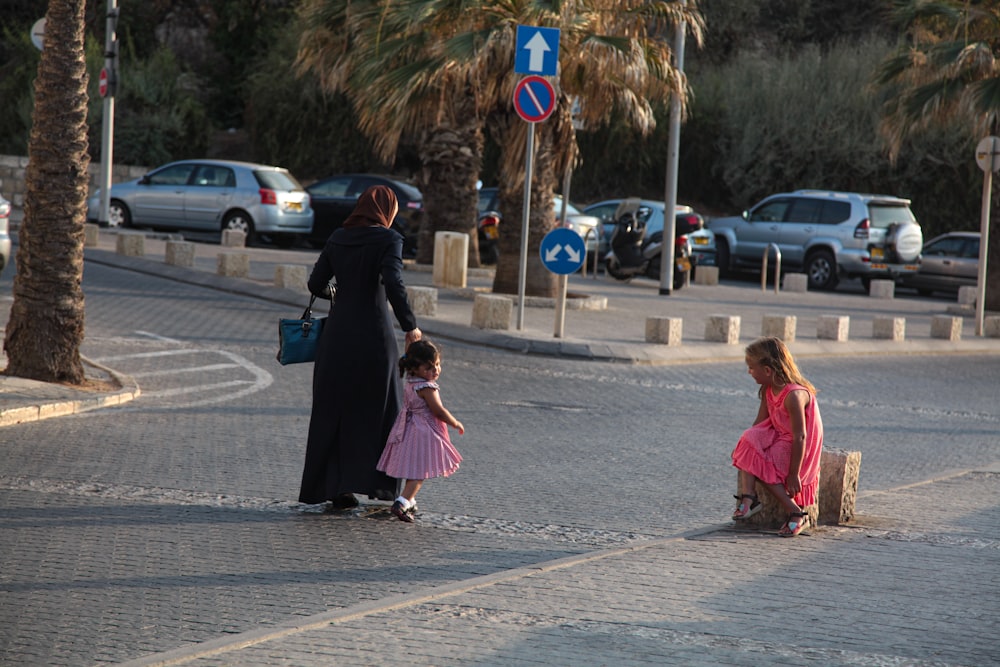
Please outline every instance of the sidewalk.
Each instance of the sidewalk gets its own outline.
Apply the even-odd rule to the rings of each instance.
[[[615,546],[451,527],[429,515],[427,531],[338,517],[338,531],[301,530],[313,517],[296,510],[219,505],[217,499],[145,503],[131,488],[76,490],[69,481],[41,495],[30,480],[10,480],[0,495],[10,534],[36,537],[18,564],[44,560],[50,549],[73,554],[71,573],[55,558],[33,570],[0,572],[0,588],[66,612],[39,631],[55,637],[43,648],[12,642],[11,664],[57,664],[31,656],[59,657],[58,664],[193,665],[535,665],[750,666],[762,665],[942,666],[1000,664],[996,620],[1000,615],[1000,466],[999,462],[905,487],[859,494],[857,520],[848,526],[819,526],[790,541],[722,523],[658,539],[636,538]],[[491,284],[490,271],[473,271],[467,289],[439,289],[437,316],[418,318],[427,337],[536,354],[637,364],[666,364],[742,359],[744,345],[758,335],[764,314],[795,314],[799,337],[790,345],[796,356],[942,354],[1000,354],[1000,339],[975,338],[966,317],[961,341],[931,339],[930,318],[947,311],[948,302],[911,298],[873,299],[860,292],[775,294],[752,283],[684,287],[666,298],[650,280],[624,284],[573,275],[569,291],[606,304],[605,310],[568,310],[563,339],[553,337],[555,312],[549,303],[527,307],[523,330],[485,331],[470,327],[473,295]],[[278,263],[312,265],[311,253],[251,248],[251,278],[240,280],[215,276],[216,254],[230,250],[199,242],[194,270],[164,264],[164,240],[149,237],[144,258],[122,257],[114,251],[114,235],[102,231],[100,247],[86,249],[87,263],[109,264],[271,301],[277,317],[298,315],[308,297],[270,285]],[[3,424],[55,416],[138,397],[140,386],[109,368],[87,363],[88,378],[121,388],[96,392],[0,376]],[[683,317],[681,346],[645,343],[645,318],[652,316]],[[742,323],[739,345],[704,342],[705,318],[711,314],[738,315]],[[905,342],[873,341],[870,325],[876,314],[907,318]],[[850,316],[849,342],[817,341],[816,322],[825,313]],[[207,599],[202,617],[177,619],[176,600]],[[408,285],[431,285],[431,273],[410,266],[404,277]],[[92,605],[100,619],[85,618]]]

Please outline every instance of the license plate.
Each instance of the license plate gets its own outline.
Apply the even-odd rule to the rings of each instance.
[[[884,252],[882,248],[872,248],[870,251],[871,260],[876,261],[882,260],[884,257]]]
[[[488,239],[493,240],[497,240],[499,236],[498,228],[494,225],[484,227],[484,236]]]
[[[689,259],[685,257],[681,257],[676,259],[676,263],[677,267],[684,271],[690,271],[691,267],[691,264]]]
[[[286,209],[294,211],[302,211],[302,206],[301,202],[286,202]]]
[[[705,237],[694,237],[693,241],[695,246],[696,245],[708,245],[709,243],[709,239]]]

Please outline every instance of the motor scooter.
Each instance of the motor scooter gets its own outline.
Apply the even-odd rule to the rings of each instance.
[[[646,224],[651,212],[637,200],[625,200],[619,206],[615,213],[616,222],[609,241],[610,250],[605,257],[605,266],[607,273],[619,281],[628,281],[637,276],[643,276],[656,280],[660,280],[662,249],[662,232],[657,232],[646,238]],[[673,288],[678,289],[682,287],[692,266],[692,258],[686,235],[680,235],[675,237]]]
[[[483,265],[495,265],[499,259],[499,236],[500,214],[493,211],[488,211],[480,215],[477,226],[478,230],[478,239],[480,260]]]

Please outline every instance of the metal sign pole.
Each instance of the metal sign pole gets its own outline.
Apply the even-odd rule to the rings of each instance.
[[[521,232],[521,243],[519,263],[519,275],[518,298],[516,322],[516,330],[523,330],[526,287],[526,281],[530,206],[531,186],[533,174],[534,123],[528,123],[525,166],[525,180]]]
[[[984,175],[984,180],[981,209],[981,233],[978,266],[976,307],[975,336],[984,336],[984,324],[987,266],[988,248],[988,237],[990,218],[990,211],[992,180],[992,170],[985,170]]]
[[[992,181],[992,176],[994,171],[1000,170],[1000,138],[992,136],[985,138],[978,144],[976,154],[977,163],[984,172],[984,181],[981,205],[981,222],[980,245],[978,265],[975,332],[975,336],[984,336],[984,324],[986,285]]]
[[[106,91],[103,102],[102,142],[101,147],[101,195],[99,219],[101,223],[108,224],[111,194],[114,134],[115,95],[119,76],[117,57],[117,44],[116,27],[118,15],[117,0],[108,0],[106,23],[105,68],[107,78]]]
[[[565,323],[565,317],[568,283],[568,275],[563,274],[559,276],[559,293],[556,308],[556,317],[554,335],[555,338],[562,338],[564,335]]]

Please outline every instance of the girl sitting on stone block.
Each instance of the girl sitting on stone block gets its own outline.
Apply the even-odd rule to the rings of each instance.
[[[823,427],[813,385],[803,377],[782,339],[764,336],[747,345],[745,360],[750,375],[759,385],[760,406],[752,427],[743,433],[732,454],[733,465],[738,468],[738,505],[732,516],[733,520],[743,520],[759,512],[763,507],[755,492],[755,483],[759,479],[788,511],[788,518],[777,535],[784,537],[796,536],[809,526],[809,514],[802,509],[815,504],[818,489],[823,432]]]

